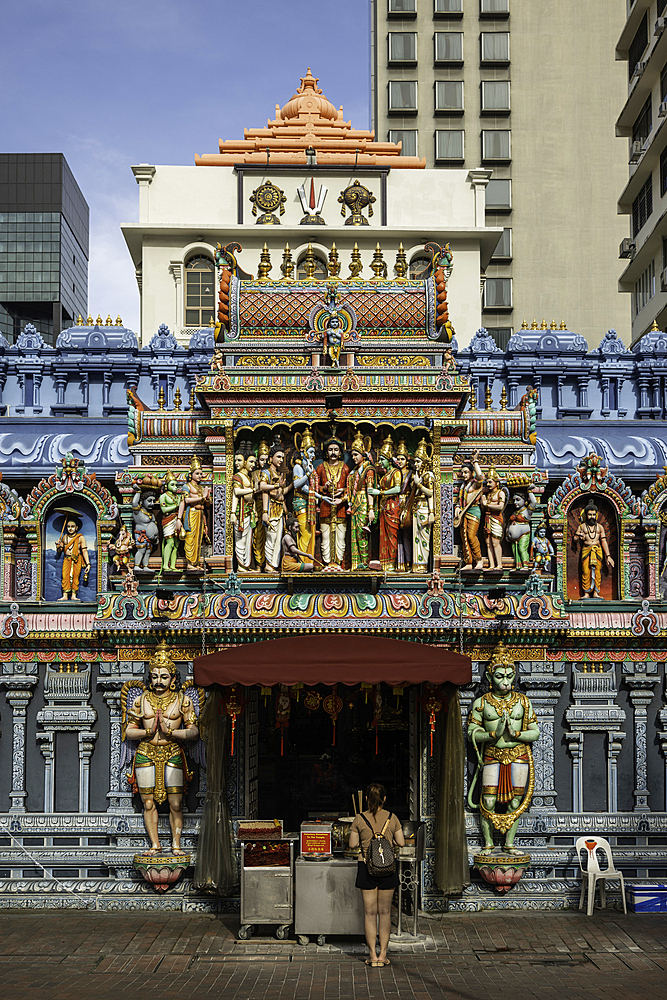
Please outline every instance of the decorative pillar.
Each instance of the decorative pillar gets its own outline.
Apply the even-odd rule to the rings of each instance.
[[[573,732],[565,734],[567,741],[567,747],[572,757],[572,813],[583,813],[583,766],[584,736],[583,732]]]
[[[603,732],[607,734],[606,749],[607,812],[616,812],[618,807],[617,760],[626,734],[619,728],[626,718],[624,710],[614,702],[618,694],[615,664],[584,663],[582,671],[572,665],[572,691],[573,703],[567,709],[565,715],[567,723],[571,725],[571,732],[566,734],[569,749],[573,758],[573,812],[583,811],[583,740],[585,732]]]
[[[55,746],[54,731],[36,733],[36,738],[45,763],[44,778],[44,813],[54,813],[54,794],[55,790],[54,779],[54,762]]]
[[[535,770],[535,791],[531,806],[533,812],[551,813],[556,811],[555,763],[554,714],[566,679],[564,662],[532,661],[525,663],[520,677],[525,685],[525,692],[530,699],[538,719],[540,738],[532,745]]]
[[[121,755],[121,716],[120,691],[123,684],[122,678],[114,677],[112,678],[98,678],[97,685],[103,689],[103,697],[109,711],[110,723],[109,789],[107,795],[108,806],[107,812],[113,814],[125,814],[132,811],[132,794],[127,783],[121,783],[120,765]]]
[[[38,675],[30,675],[8,676],[3,678],[0,684],[6,688],[6,699],[12,709],[13,714],[12,733],[12,784],[10,794],[11,804],[9,810],[10,814],[26,813],[25,802],[28,793],[25,788],[25,750],[27,707],[32,697],[34,689],[38,682]]]
[[[98,732],[88,731],[78,731],[78,745],[80,766],[79,771],[79,813],[89,813],[90,773],[90,761],[98,734]]]
[[[185,317],[182,305],[182,276],[183,266],[181,261],[171,261],[169,264],[169,272],[173,277],[175,288],[175,320],[173,325],[174,329],[179,330],[185,327]]]
[[[507,378],[508,398],[508,408],[513,409],[517,407],[518,403],[518,394],[519,376],[508,372]]]

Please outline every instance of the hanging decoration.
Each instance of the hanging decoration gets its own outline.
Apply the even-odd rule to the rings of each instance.
[[[322,701],[322,697],[320,693],[315,690],[309,690],[304,697],[304,705],[309,712],[311,713],[318,710]]]
[[[433,742],[437,716],[443,708],[446,700],[440,688],[427,684],[426,687],[426,695],[423,703],[424,709],[429,715],[430,743],[430,756],[433,757]]]
[[[379,726],[382,715],[383,703],[382,698],[381,685],[375,685],[373,689],[374,718],[371,725],[375,730],[375,755],[378,755],[378,738]]]
[[[280,691],[278,695],[276,706],[276,725],[280,730],[280,753],[282,757],[284,753],[284,733],[289,724],[291,708],[290,688],[285,685],[280,685]]]
[[[234,685],[231,689],[229,694],[225,701],[224,708],[226,712],[230,717],[232,722],[231,737],[231,754],[233,757],[235,750],[235,731],[237,718],[242,714],[243,708],[243,701],[238,690],[238,685]]]
[[[332,694],[327,696],[324,700],[323,705],[325,712],[331,716],[333,728],[333,734],[332,745],[336,746],[336,722],[339,715],[343,708],[343,702],[337,693],[337,685],[334,685]]]

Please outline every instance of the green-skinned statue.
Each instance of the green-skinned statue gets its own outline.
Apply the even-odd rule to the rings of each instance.
[[[469,717],[468,734],[475,748],[479,764],[468,795],[469,804],[473,809],[472,794],[481,770],[482,786],[479,806],[484,844],[483,854],[494,849],[493,834],[494,828],[505,835],[504,850],[522,855],[521,851],[513,852],[513,845],[520,817],[529,806],[534,788],[534,772],[531,745],[539,738],[539,729],[533,708],[527,696],[512,689],[517,669],[511,654],[502,643],[498,643],[487,667],[491,690],[474,701]],[[498,804],[507,805],[504,812],[496,812]]]

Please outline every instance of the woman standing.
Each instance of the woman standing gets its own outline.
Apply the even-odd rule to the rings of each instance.
[[[386,793],[384,786],[377,783],[371,783],[366,790],[367,810],[356,815],[350,831],[349,845],[352,849],[360,845],[363,860],[359,860],[356,887],[361,889],[364,907],[365,935],[369,950],[366,964],[373,967],[383,967],[390,964],[387,953],[391,927],[391,907],[394,891],[399,884],[397,871],[388,876],[374,877],[368,873],[365,860],[372,837],[384,830],[384,836],[393,844],[404,847],[405,841],[401,825],[397,817],[385,809]],[[379,954],[376,949],[376,943],[379,936]]]

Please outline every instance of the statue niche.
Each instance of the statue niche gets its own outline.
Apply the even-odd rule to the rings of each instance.
[[[95,602],[97,593],[97,530],[95,518],[88,505],[68,497],[64,503],[55,502],[46,515],[45,529],[43,596],[45,600],[52,600]]]
[[[600,492],[581,495],[569,509],[567,515],[567,599],[572,600],[591,598],[606,600],[617,600],[619,596],[618,583],[619,551],[616,512],[610,501]],[[613,565],[608,561],[605,545]]]

